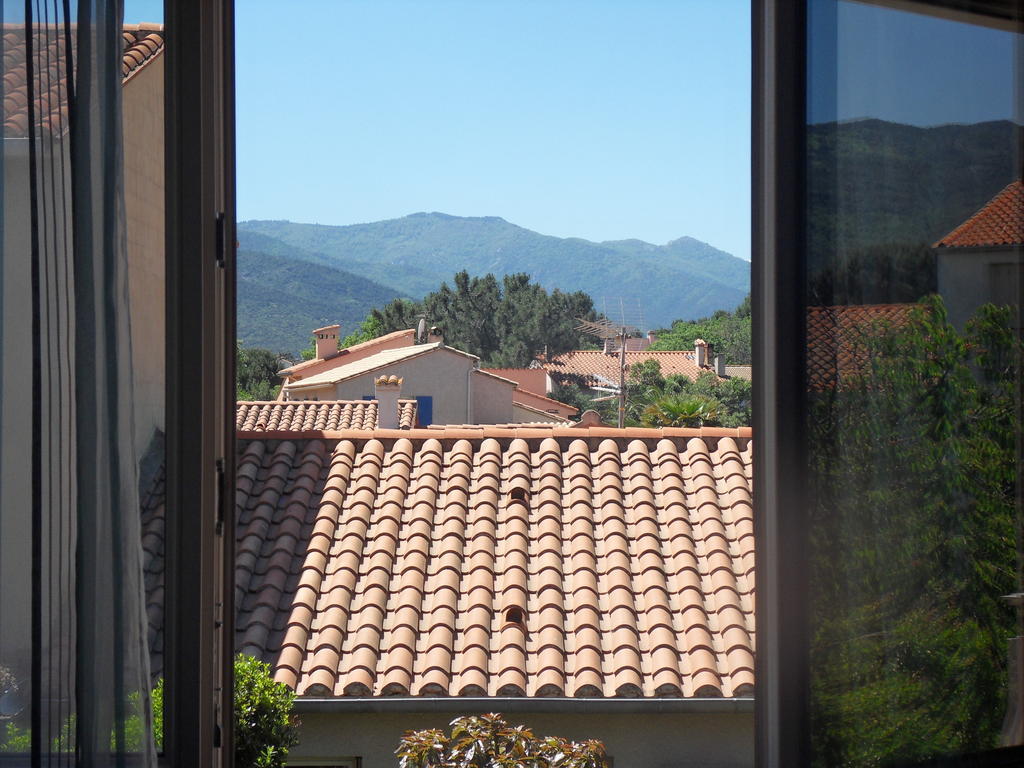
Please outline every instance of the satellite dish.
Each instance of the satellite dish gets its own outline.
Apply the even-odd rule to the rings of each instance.
[[[421,343],[425,340],[426,332],[426,322],[425,317],[421,316],[417,324],[416,338],[417,343]]]

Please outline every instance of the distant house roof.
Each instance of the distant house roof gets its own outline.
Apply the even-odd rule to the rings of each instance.
[[[727,377],[744,379],[749,381],[752,380],[752,365],[725,365],[725,372]]]
[[[912,310],[921,308],[919,304],[873,304],[869,305],[844,305],[807,307],[807,365],[808,388],[814,391],[834,389],[843,385],[843,380],[865,372],[869,363],[866,339],[882,332],[903,327],[909,322]]]
[[[393,332],[380,337],[356,344],[341,350],[325,359],[315,359],[301,362],[279,371],[278,375],[282,377],[289,377],[300,373],[313,374],[339,365],[343,365],[360,357],[366,357],[379,351],[388,348],[413,346],[415,335],[415,329],[407,329]]]
[[[935,244],[935,247],[958,248],[1024,245],[1024,185],[1019,179],[1008,185],[971,217]]]
[[[754,682],[754,551],[751,488],[752,463],[750,429],[626,429],[557,427],[517,429],[490,427],[323,433],[300,440],[257,434],[238,440],[236,599],[236,648],[270,662],[276,679],[311,697],[484,696],[651,698],[750,697]]]
[[[344,401],[271,401],[267,402],[251,401],[239,401],[236,407],[236,430],[242,433],[252,432],[281,431],[306,432],[317,430],[374,430],[378,424],[378,402],[374,400]],[[399,400],[399,429],[410,429],[416,425],[416,400]]]
[[[577,376],[592,384],[618,386],[619,376],[619,353],[608,354],[600,350],[572,351],[556,357],[542,365],[549,374]],[[710,367],[702,368],[697,366],[694,350],[676,351],[626,351],[627,370],[637,363],[655,359],[659,362],[662,376],[682,375],[694,380],[705,371],[715,372]]]
[[[345,365],[341,365],[285,385],[287,391],[319,388],[334,384],[442,349],[448,352],[474,360],[479,359],[472,355],[446,346],[439,342],[385,350]]]
[[[2,31],[4,41],[3,138],[26,138],[29,134],[28,84],[25,57],[25,24],[3,24]],[[123,26],[124,51],[122,57],[122,82],[126,83],[149,63],[161,55],[165,48],[163,25],[144,23]],[[58,74],[44,79],[53,87],[45,93],[35,93],[36,128],[42,135],[63,135],[68,129],[68,91],[66,78]],[[31,42],[41,61],[50,61],[60,74],[67,59],[62,27],[55,35],[54,26],[38,24]],[[77,35],[71,35],[73,49]]]

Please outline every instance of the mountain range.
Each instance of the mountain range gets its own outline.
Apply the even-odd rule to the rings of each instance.
[[[545,288],[588,292],[600,312],[604,298],[639,302],[647,328],[667,327],[674,319],[691,319],[737,306],[749,291],[750,263],[687,236],[660,246],[637,240],[600,242],[543,235],[494,217],[461,217],[438,213],[417,213],[398,219],[347,226],[333,226],[264,220],[241,222],[238,227],[238,335],[244,344],[290,353],[307,345],[312,328],[337,321],[346,334],[373,309],[397,297],[420,299],[463,268],[472,275],[526,273]]]

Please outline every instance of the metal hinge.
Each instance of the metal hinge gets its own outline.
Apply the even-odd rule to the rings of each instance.
[[[224,268],[225,264],[227,248],[226,235],[225,216],[223,212],[218,212],[216,216],[216,262],[218,267]]]

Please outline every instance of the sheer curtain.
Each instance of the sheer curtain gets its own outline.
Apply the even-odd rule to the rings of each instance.
[[[133,436],[133,402],[121,142],[122,12],[119,0],[3,0],[0,91],[4,104],[1,202],[3,231],[0,259],[0,669],[0,751],[22,755],[26,765],[155,765],[150,723],[149,677],[141,559],[137,465]]]

